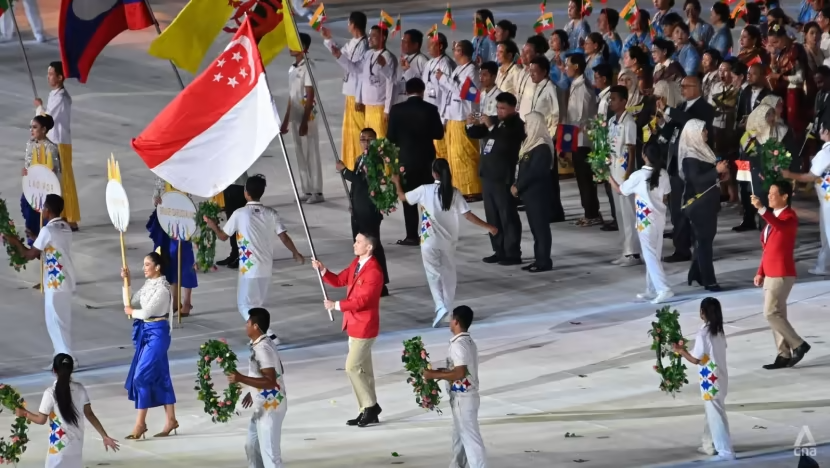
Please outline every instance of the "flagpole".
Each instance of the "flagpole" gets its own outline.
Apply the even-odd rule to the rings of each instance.
[[[304,51],[306,62],[307,64],[306,69],[312,85],[315,95],[315,105],[319,106],[320,112],[333,154],[335,162],[341,162],[341,160],[323,105],[316,79],[312,70],[311,61],[308,51]],[[289,13],[289,18],[294,24],[294,30],[298,44],[302,47],[302,43],[294,16],[293,8],[287,0],[284,4]],[[349,189],[344,175],[340,173],[342,185],[351,211],[352,206]],[[280,140],[285,154],[284,141],[280,134]],[[292,175],[292,185],[294,183]],[[309,243],[311,241],[309,235]],[[325,297],[325,287],[324,292]]]
[[[14,12],[14,0],[9,0],[9,10],[4,13],[10,15],[11,15],[15,30],[17,34],[19,42],[24,59],[28,72],[33,93],[35,99],[39,98],[38,97],[31,67],[28,58],[24,45],[19,27]]]
[[[149,0],[144,0],[144,2],[152,19],[153,23],[158,35],[161,35],[162,32],[158,20],[156,18]],[[174,72],[179,83],[181,88],[184,90],[185,86],[179,71],[171,59],[169,62]]]

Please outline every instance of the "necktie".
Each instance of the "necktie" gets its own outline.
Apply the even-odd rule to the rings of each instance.
[[[356,266],[354,273],[354,274],[355,279],[359,272],[361,267],[360,263],[359,262]]]

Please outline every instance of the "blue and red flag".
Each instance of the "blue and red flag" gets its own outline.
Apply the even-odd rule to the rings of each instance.
[[[578,148],[578,143],[579,127],[574,125],[559,124],[557,128],[556,149],[560,152],[576,152]]]
[[[61,57],[66,78],[77,78],[81,83],[85,83],[92,65],[105,46],[125,30],[142,30],[154,24],[153,18],[144,0],[117,0],[113,1],[87,0],[62,0],[59,25],[59,38]]]
[[[479,90],[472,81],[470,77],[467,77],[462,86],[460,93],[460,97],[461,99],[475,103],[480,103],[480,94]]]

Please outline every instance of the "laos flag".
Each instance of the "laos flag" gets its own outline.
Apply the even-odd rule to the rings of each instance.
[[[66,78],[76,78],[82,83],[86,82],[90,70],[96,58],[106,45],[121,33],[127,30],[141,30],[154,24],[153,17],[144,0],[62,0],[59,23],[59,38],[61,57]]]

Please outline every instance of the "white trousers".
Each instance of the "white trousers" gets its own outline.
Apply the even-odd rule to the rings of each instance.
[[[292,120],[290,124],[291,132],[295,143],[297,164],[300,177],[300,192],[307,194],[315,194],[323,192],[323,183],[318,125],[316,121],[310,121],[308,125],[308,133],[304,138],[299,135],[300,122],[296,122]]]
[[[263,307],[268,295],[268,291],[271,281],[271,277],[245,278],[244,275],[239,275],[238,284],[238,294],[237,301],[238,309],[243,318],[247,323],[250,309]],[[276,334],[270,329],[264,332],[269,336]]]
[[[37,3],[37,0],[22,0],[24,7],[26,16],[30,26],[36,39],[43,40],[44,31],[43,24]],[[15,33],[12,15],[15,13],[11,10],[4,13],[0,19],[0,39],[7,40],[12,40]],[[15,0],[15,4],[22,2],[19,0]]]
[[[47,331],[52,342],[55,355],[62,353],[68,354],[72,357],[71,344],[72,292],[59,292],[47,290],[44,292],[45,308],[45,320]]]
[[[455,251],[454,247],[448,248],[439,248],[422,245],[421,250],[424,267],[430,291],[434,300],[436,313],[440,311],[444,311],[451,312],[454,300],[457,282],[457,276],[454,255]]]
[[[729,428],[724,398],[716,398],[712,400],[704,401],[705,414],[704,427],[704,431],[702,439],[703,448],[713,448],[721,456],[734,455],[734,452],[729,432]]]
[[[826,213],[826,211],[830,211],[830,206],[826,207],[823,204],[829,202],[821,202],[822,204],[820,208],[820,231],[821,247],[817,259],[815,269],[821,272],[830,272],[830,225],[830,213]]]
[[[619,230],[623,243],[623,256],[629,256],[641,253],[640,243],[637,235],[636,222],[636,212],[634,200],[634,195],[626,196],[613,192],[617,217],[617,222]]]
[[[480,432],[478,420],[478,412],[480,404],[480,398],[479,394],[469,395],[459,395],[451,394],[450,401],[453,418],[453,432],[452,437],[453,459],[449,468],[486,468],[487,464],[484,443]]]
[[[248,439],[245,446],[249,468],[283,468],[280,445],[282,425],[287,411],[287,399],[284,399],[275,411],[267,411],[254,415],[249,423],[248,434]]]
[[[653,224],[638,234],[642,258],[645,263],[646,269],[646,293],[660,293],[670,290],[663,267],[662,260],[663,241],[662,234],[664,227],[664,223],[661,225]]]

